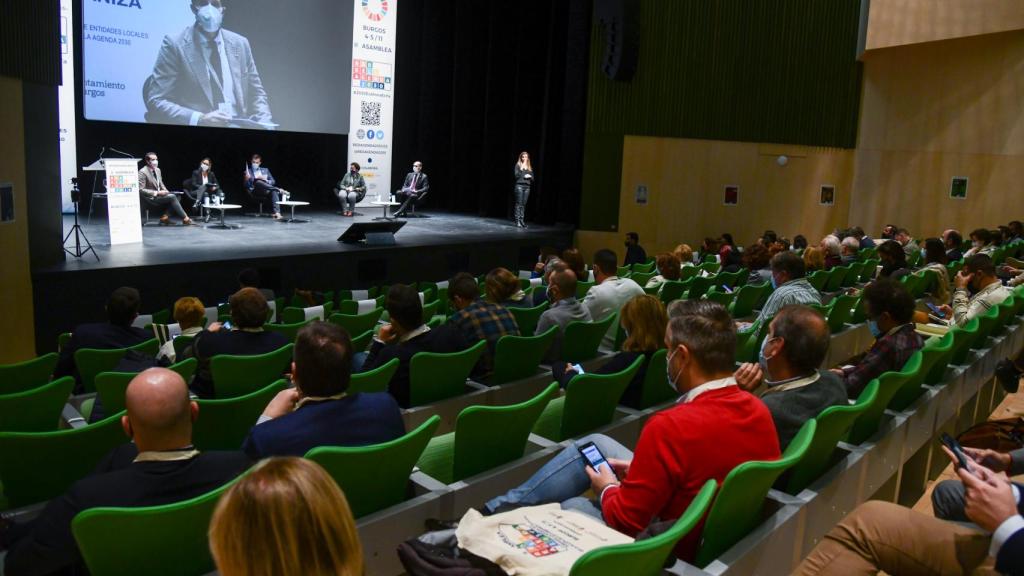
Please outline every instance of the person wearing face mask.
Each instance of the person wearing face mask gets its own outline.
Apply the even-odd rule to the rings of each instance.
[[[396,191],[395,196],[398,201],[403,203],[394,214],[397,217],[406,216],[408,208],[411,206],[420,204],[425,196],[429,193],[430,187],[429,178],[422,170],[422,163],[416,160],[413,165],[413,171],[407,174],[400,190]]]
[[[158,158],[154,152],[147,152],[144,159],[145,165],[139,172],[140,192],[143,204],[147,208],[162,213],[158,224],[166,226],[170,224],[169,212],[182,219],[182,226],[190,226],[192,222],[182,207],[176,195],[168,190],[163,180]]]
[[[793,252],[780,252],[771,258],[771,283],[774,290],[759,313],[757,320],[762,325],[767,322],[783,307],[790,304],[821,305],[821,295],[805,278],[806,266],[802,257]]]
[[[535,331],[536,335],[542,334],[552,327],[557,326],[558,330],[549,348],[545,358],[546,362],[553,365],[560,357],[564,332],[567,325],[574,321],[591,322],[592,318],[587,308],[576,299],[577,281],[575,273],[558,260],[563,265],[554,267],[548,276],[547,298],[551,303],[549,308],[542,313],[538,320]]]
[[[247,189],[254,198],[261,200],[270,198],[272,207],[272,218],[279,221],[282,217],[279,204],[280,200],[287,200],[290,193],[276,186],[276,181],[269,169],[262,166],[262,157],[258,154],[253,154],[244,174],[244,183]]]
[[[992,234],[990,230],[984,228],[980,228],[971,232],[969,236],[972,244],[972,246],[967,252],[962,255],[965,259],[977,254],[983,254],[990,255],[995,251],[996,247],[993,243]]]
[[[647,527],[653,518],[670,519],[680,517],[702,486],[709,478],[721,482],[736,465],[753,460],[777,461],[780,451],[772,418],[766,406],[754,396],[738,387],[732,375],[737,338],[731,316],[721,304],[705,300],[687,300],[676,302],[663,339],[668,351],[666,374],[669,382],[682,396],[676,405],[652,415],[644,426],[634,453],[606,435],[594,434],[574,441],[520,486],[485,503],[483,512],[489,514],[519,507],[559,502],[562,508],[588,514],[627,535],[635,536]],[[596,471],[585,465],[578,447],[593,441],[615,471]],[[692,561],[703,529],[698,526],[678,543],[675,554],[682,560]],[[590,489],[595,500],[579,496]]]
[[[985,254],[977,254],[965,259],[964,265],[953,281],[955,287],[952,306],[944,305],[939,307],[950,321],[950,326],[961,326],[1000,303],[1013,293],[1003,285],[997,276],[995,266],[991,258]]]
[[[151,75],[144,84],[143,93],[147,109],[146,120],[151,123],[215,126],[237,126],[243,120],[246,128],[261,127],[270,129],[274,127],[267,96],[255,63],[249,41],[243,36],[221,28],[225,9],[223,0],[189,0],[196,21],[177,35],[164,38]]]
[[[883,278],[868,285],[862,292],[869,329],[875,339],[874,343],[857,365],[833,369],[834,373],[842,378],[849,398],[857,398],[870,381],[885,372],[900,370],[913,353],[924,346],[924,341],[916,331],[913,319],[915,308],[915,300],[901,283]]]
[[[218,202],[223,203],[224,195],[218,184],[217,178],[212,169],[212,160],[208,157],[202,159],[199,168],[193,171],[191,178],[188,184],[196,198],[196,205],[195,209],[196,213],[201,213],[201,209],[205,202],[213,203]]]
[[[762,383],[766,386],[760,397],[771,413],[778,436],[780,447],[783,451],[806,421],[817,416],[828,407],[847,404],[846,387],[836,374],[819,369],[827,354],[830,343],[830,332],[827,322],[818,311],[804,305],[790,305],[782,308],[768,327],[768,333],[762,344],[757,364],[745,363],[734,374],[738,385],[751,393],[761,387]]]
[[[360,172],[360,165],[354,162],[350,164],[350,169],[338,183],[335,188],[335,193],[341,205],[342,211],[338,213],[347,217],[354,216],[355,207],[358,202],[362,201],[365,196],[367,187],[364,179]]]

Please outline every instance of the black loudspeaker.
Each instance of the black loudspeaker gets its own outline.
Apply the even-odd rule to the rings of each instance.
[[[405,225],[406,221],[384,221],[380,222],[370,222],[354,223],[339,236],[337,241],[347,243],[358,243],[362,242],[366,245],[382,246],[395,245],[395,233]]]
[[[639,20],[640,0],[594,0],[594,14],[605,39],[605,47],[601,66],[605,76],[616,81],[631,81],[636,71],[638,60],[640,39]]]

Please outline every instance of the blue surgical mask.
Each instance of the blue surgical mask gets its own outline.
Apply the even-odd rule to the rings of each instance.
[[[922,260],[926,260],[927,256],[926,251],[926,249],[922,249],[921,248],[920,253]]]
[[[770,381],[772,380],[768,366],[769,359],[765,355],[765,348],[769,340],[774,339],[771,337],[767,337],[762,341],[758,358],[758,362],[764,376],[764,379]]]
[[[868,326],[869,330],[872,335],[876,340],[882,336],[882,332],[875,320],[868,320]]]
[[[197,24],[208,34],[213,34],[219,31],[221,27],[223,18],[222,9],[208,4],[197,10],[196,15]]]
[[[771,279],[770,282],[773,289],[773,290],[778,288],[777,283],[777,281],[774,275],[771,275]]]

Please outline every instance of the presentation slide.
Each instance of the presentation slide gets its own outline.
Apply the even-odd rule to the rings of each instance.
[[[83,0],[83,87],[84,117],[90,120],[225,127],[337,134],[346,134],[349,129],[353,8],[350,0],[133,0]]]

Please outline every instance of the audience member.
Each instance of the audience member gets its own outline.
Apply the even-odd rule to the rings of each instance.
[[[268,302],[275,301],[275,294],[273,290],[261,286],[261,278],[259,272],[253,268],[246,268],[239,273],[237,279],[240,288],[255,288],[265,297]]]
[[[794,253],[790,252],[782,252],[773,257],[771,261],[772,276],[771,281],[774,290],[762,308],[756,320],[763,325],[770,319],[783,307],[790,304],[821,305],[821,297],[818,292],[805,278],[805,267],[803,259]]]
[[[623,265],[628,266],[635,264],[644,264],[647,260],[647,256],[645,251],[639,243],[639,235],[635,232],[627,232],[625,241],[626,253]]]
[[[930,291],[934,299],[942,304],[950,301],[950,282],[948,270],[946,267],[947,259],[945,248],[943,242],[937,238],[927,238],[921,251],[926,270],[934,271],[936,275],[936,280]]]
[[[886,241],[877,246],[877,255],[882,267],[878,274],[878,278],[887,278],[896,281],[911,273],[909,266],[906,260],[906,254],[898,243],[894,241]]]
[[[768,229],[762,235],[759,239],[761,243],[767,247],[774,243],[778,240],[778,235],[774,230]]]
[[[996,246],[993,245],[992,232],[984,228],[979,228],[970,233],[970,239],[973,246],[962,256],[966,259],[976,254],[982,254],[991,255],[995,250]]]
[[[852,236],[848,236],[841,241],[841,265],[846,266],[854,263],[858,260],[857,256],[860,249],[860,243],[856,237]]]
[[[955,288],[951,305],[943,305],[939,307],[950,321],[950,326],[961,326],[1000,303],[1013,293],[1003,285],[997,276],[993,261],[988,255],[981,253],[965,258],[964,266],[953,280]]]
[[[723,233],[720,239],[720,245],[718,254],[721,265],[721,270],[727,272],[734,272],[738,270],[742,262],[742,257],[730,233]]]
[[[365,569],[359,535],[347,500],[335,481],[317,463],[300,458],[289,457],[269,459],[260,463],[222,496],[210,523],[209,536],[210,548],[220,576],[275,576],[288,574],[303,575],[363,576]]]
[[[850,231],[851,235],[859,241],[859,248],[863,249],[875,247],[875,241],[867,235],[861,226],[855,226]]]
[[[625,279],[617,277],[617,256],[612,250],[602,249],[595,254],[594,261],[595,285],[590,288],[584,299],[583,304],[587,309],[594,322],[600,321],[619,311],[626,302],[636,296],[645,294],[644,290],[637,283],[630,279]],[[609,329],[602,342],[606,349],[613,349],[618,327],[613,324]]]
[[[799,234],[794,237],[792,242],[791,249],[795,251],[800,251],[804,250],[808,247],[808,243],[805,236]]]
[[[531,276],[531,278],[537,278],[546,277],[548,263],[553,259],[558,259],[559,253],[555,247],[546,246],[541,247],[537,262],[534,266]]]
[[[897,232],[895,239],[901,246],[907,258],[910,258],[920,251],[920,247],[916,241],[911,235],[909,231],[905,228],[900,228]]]
[[[642,391],[650,359],[654,352],[663,348],[665,329],[668,320],[664,306],[658,298],[652,295],[636,296],[624,305],[621,312],[621,327],[627,335],[620,351],[600,367],[590,372],[596,374],[609,374],[619,372],[627,368],[639,357],[644,357],[644,361],[618,403],[636,409],[641,409]],[[552,375],[564,389],[577,373],[571,365],[563,362],[552,362]]]
[[[693,250],[688,244],[678,244],[672,253],[679,259],[681,267],[694,266]]]
[[[515,317],[503,306],[480,297],[476,278],[464,272],[455,275],[449,282],[448,297],[450,306],[454,311],[447,321],[448,325],[460,332],[467,343],[474,344],[481,339],[487,342],[487,348],[481,356],[474,372],[476,376],[486,379],[493,370],[494,354],[498,339],[506,335],[519,336],[520,332]]]
[[[965,510],[965,488],[964,483],[958,480],[943,480],[935,485],[931,498],[935,516],[940,519],[961,522],[970,522]],[[1024,448],[1006,452],[1001,452],[989,449],[979,449],[964,447],[964,452],[971,461],[996,473],[1005,473],[1011,476],[1018,476],[1024,473]]]
[[[880,238],[884,240],[895,240],[896,235],[898,230],[897,226],[893,224],[888,224],[883,227]]]
[[[703,241],[698,254],[698,262],[703,263],[706,257],[710,256],[715,258],[716,261],[720,261],[719,258],[720,244],[718,240],[708,237],[706,237]]]
[[[402,408],[410,408],[410,361],[417,352],[451,353],[466,349],[466,341],[460,331],[450,326],[443,325],[436,329],[429,328],[423,320],[423,310],[417,290],[405,285],[397,284],[390,287],[385,305],[391,323],[383,325],[373,340],[362,370],[369,371],[383,365],[394,358],[400,359],[399,367],[389,383],[388,389]]]
[[[581,252],[575,248],[568,248],[561,253],[561,258],[569,268],[576,274],[577,278],[586,280],[588,277],[586,266]]]
[[[743,254],[743,263],[748,271],[748,275],[747,284],[761,284],[771,282],[771,274],[770,263],[771,257],[768,248],[762,244],[755,243],[747,247]]]
[[[485,276],[485,293],[489,301],[506,307],[527,308],[533,305],[531,298],[523,291],[518,277],[509,270],[500,267],[492,270]]]
[[[193,337],[202,331],[205,317],[205,309],[202,302],[194,297],[183,297],[176,301],[173,310],[173,318],[181,330],[180,336]],[[157,359],[165,358],[173,364],[176,360],[176,353],[172,337],[161,347]]]
[[[834,267],[842,265],[841,242],[837,236],[833,235],[828,235],[822,239],[819,246],[823,253],[823,262],[825,270],[829,270]]]
[[[64,495],[50,501],[36,518],[24,524],[12,524],[0,534],[0,549],[6,548],[5,573],[10,576],[31,576],[70,572],[86,573],[71,529],[71,521],[82,510],[100,507],[118,507],[129,508],[169,504],[204,494],[234,479],[252,464],[242,452],[200,452],[192,446],[192,425],[198,414],[198,405],[190,400],[187,385],[178,373],[162,368],[153,368],[140,373],[132,379],[125,392],[126,414],[120,419],[125,432],[132,441],[116,448],[101,461],[91,475],[74,483]]]
[[[943,236],[942,238],[946,251],[947,261],[952,262],[963,259],[963,255],[961,251],[962,237],[958,231],[950,229],[943,232]]]
[[[568,269],[568,265],[559,258],[552,258],[544,268],[542,277],[546,286],[542,286],[543,290],[539,288],[532,293],[534,307],[542,305],[543,303],[551,301],[547,289],[547,285],[550,285],[550,277],[552,273],[558,270],[563,270]]]
[[[1005,226],[998,226],[997,228],[990,230],[993,246],[998,247],[1003,245],[1009,237],[1009,228]]]
[[[669,351],[667,373],[670,382],[683,396],[675,406],[652,415],[644,426],[634,453],[607,436],[593,435],[574,441],[524,483],[485,504],[485,512],[492,513],[521,506],[560,502],[563,508],[585,513],[632,537],[646,528],[654,518],[679,518],[708,478],[720,482],[736,466],[749,460],[775,460],[781,456],[769,411],[758,399],[737,387],[732,375],[737,337],[731,317],[722,305],[706,300],[680,301],[679,314],[670,321],[664,338]],[[595,471],[584,464],[578,447],[594,441],[614,470]],[[703,529],[696,527],[680,543],[676,550],[683,560],[692,560]],[[590,488],[596,500],[579,497]]]
[[[244,442],[243,449],[254,461],[270,456],[304,456],[310,449],[320,446],[359,446],[387,442],[405,434],[401,411],[395,399],[387,393],[347,393],[351,379],[353,343],[343,328],[331,323],[314,322],[300,330],[297,335],[291,368],[293,388],[283,390],[269,403]]]
[[[812,247],[804,248],[802,255],[806,271],[808,274],[813,272],[820,271],[825,269],[825,263],[824,250],[819,247]]]
[[[1020,221],[1015,220],[1008,223],[1008,228],[1010,233],[1007,239],[1008,244],[1009,243],[1024,241],[1024,224]]]
[[[656,258],[656,266],[658,274],[649,279],[644,288],[649,290],[654,289],[661,289],[663,285],[666,281],[679,281],[681,274],[681,263],[675,254],[671,253],[661,253]]]
[[[61,350],[53,375],[54,379],[66,376],[74,376],[76,380],[76,389],[80,389],[81,382],[74,358],[75,352],[81,349],[114,349],[131,347],[153,338],[153,334],[131,325],[138,315],[140,300],[139,292],[133,287],[120,287],[113,291],[109,297],[105,307],[108,322],[85,324],[75,327],[69,340]]]
[[[558,330],[546,355],[546,361],[549,363],[560,358],[563,338],[565,329],[569,323],[576,321],[585,322],[591,322],[592,318],[587,308],[576,299],[577,281],[575,275],[571,270],[565,269],[553,273],[549,280],[549,293],[552,303],[548,310],[544,311],[538,320],[535,334],[542,334],[553,326],[557,326]]]
[[[901,370],[906,362],[914,352],[923,347],[923,339],[915,330],[913,319],[915,300],[902,284],[888,279],[880,279],[866,286],[862,293],[869,329],[876,341],[856,366],[848,366],[831,370],[842,378],[850,398],[857,398],[870,381],[885,372]]]
[[[197,358],[198,364],[191,388],[199,398],[216,398],[215,385],[211,369],[211,358],[221,355],[247,356],[265,354],[279,349],[290,342],[284,334],[263,330],[270,310],[267,301],[255,287],[247,287],[240,290],[230,297],[229,302],[231,309],[231,329],[218,322],[213,324],[196,336],[190,349],[184,352]]]

